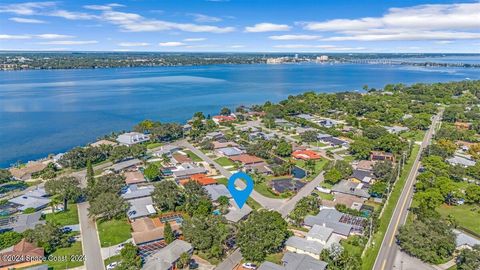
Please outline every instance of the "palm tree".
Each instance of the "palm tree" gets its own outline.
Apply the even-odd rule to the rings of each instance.
[[[50,200],[49,205],[52,209],[52,213],[55,213],[55,211],[57,207],[61,202],[62,204],[62,201],[58,195],[57,195],[50,197],[51,201]]]
[[[162,163],[165,165],[170,163],[171,161],[170,157],[166,154],[162,154]]]

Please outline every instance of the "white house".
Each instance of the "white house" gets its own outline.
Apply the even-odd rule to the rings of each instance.
[[[149,135],[140,133],[138,132],[128,132],[123,134],[122,134],[117,137],[117,140],[120,144],[129,146],[132,145],[147,141],[151,140],[150,139]]]

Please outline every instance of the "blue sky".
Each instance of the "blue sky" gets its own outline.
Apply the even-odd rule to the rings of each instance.
[[[269,0],[169,0],[87,1],[38,1],[32,2],[3,0],[0,4],[0,50],[47,50],[112,51],[162,51],[265,52],[467,52],[480,53],[480,1],[418,1],[402,0],[380,1],[365,0],[359,1],[297,0],[293,1]]]

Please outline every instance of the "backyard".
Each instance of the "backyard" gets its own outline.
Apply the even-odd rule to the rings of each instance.
[[[122,243],[131,238],[131,228],[129,224],[126,219],[114,219],[107,221],[97,222],[97,226],[101,245],[101,247],[107,247]]]
[[[57,260],[59,261],[48,260],[48,264],[49,268],[58,269],[68,269],[78,267],[84,265],[84,259],[80,256],[84,253],[82,253],[82,247],[81,242],[77,241],[78,242],[73,243],[70,247],[58,249],[53,253],[49,255],[53,258],[60,258],[64,257],[67,260]]]
[[[61,226],[63,226],[79,224],[78,212],[77,205],[75,204],[70,204],[67,211],[59,211],[54,213],[50,213],[45,215],[45,220],[47,221],[54,222]]]
[[[458,223],[458,226],[463,227],[479,235],[480,235],[480,220],[477,218],[480,213],[480,205],[470,204],[466,204],[462,205],[452,206],[444,204],[439,207],[436,210],[440,213],[443,218],[445,218],[449,215],[452,215]]]
[[[221,157],[214,160],[214,161],[220,165],[224,167],[229,166],[235,166],[235,163],[228,158],[226,157]]]
[[[204,161],[201,158],[191,151],[189,150],[184,150],[186,151],[182,151],[187,154],[190,159],[193,159],[191,160],[195,162],[199,162]]]

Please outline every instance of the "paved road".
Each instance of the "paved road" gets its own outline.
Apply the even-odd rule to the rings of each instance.
[[[420,163],[421,154],[423,149],[428,146],[434,133],[436,127],[440,120],[443,113],[442,109],[438,114],[434,116],[432,123],[423,140],[420,146],[420,150],[417,155],[411,170],[409,174],[404,188],[397,203],[379,251],[373,269],[376,270],[392,269],[398,249],[398,247],[395,242],[395,238],[398,228],[405,223],[409,207],[411,203],[413,194],[413,187]]]
[[[82,249],[86,259],[85,264],[87,270],[98,270],[105,269],[104,263],[102,258],[99,240],[97,231],[96,224],[93,220],[88,217],[88,213],[89,203],[87,202],[77,204],[79,217],[80,221],[80,225],[82,240]]]

